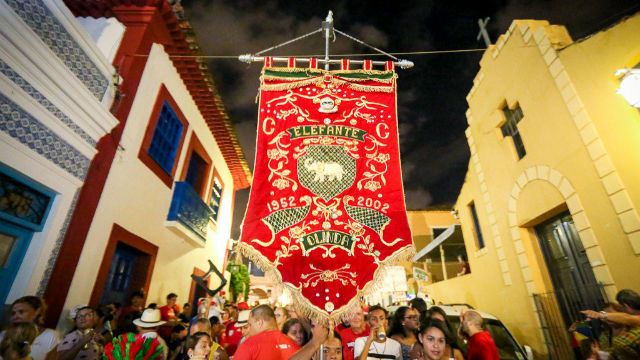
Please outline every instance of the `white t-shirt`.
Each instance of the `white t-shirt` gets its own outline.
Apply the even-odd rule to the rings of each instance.
[[[46,329],[40,333],[31,346],[31,351],[30,356],[35,360],[44,360],[49,352],[56,347],[60,340],[57,332],[51,329]],[[5,335],[5,330],[0,335],[0,343]],[[0,360],[2,360],[1,356]]]
[[[390,338],[387,338],[384,343],[379,343],[374,340],[371,344],[367,359],[360,359],[363,360],[374,360],[378,359],[401,360],[403,359],[402,355],[401,346],[399,342]],[[362,353],[368,337],[362,337],[355,340],[354,354],[357,359]]]

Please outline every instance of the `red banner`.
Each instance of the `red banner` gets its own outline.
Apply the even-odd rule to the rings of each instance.
[[[349,317],[361,298],[375,290],[387,268],[410,258],[415,253],[406,214],[399,156],[396,95],[396,75],[394,71],[354,70],[326,71],[315,69],[265,67],[262,72],[255,170],[248,208],[245,216],[239,251],[251,259],[279,285],[285,287],[291,295],[297,310],[326,324],[332,319],[334,324]]]

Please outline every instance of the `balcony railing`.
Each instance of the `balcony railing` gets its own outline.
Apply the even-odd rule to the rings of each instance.
[[[202,199],[198,193],[187,182],[176,182],[173,196],[168,216],[167,221],[177,221],[186,227],[203,240],[206,241],[207,232],[210,218],[213,216],[213,212],[207,204]]]

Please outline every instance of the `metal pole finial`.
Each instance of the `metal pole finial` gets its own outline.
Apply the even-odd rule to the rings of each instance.
[[[332,11],[329,11],[328,15],[324,22],[322,22],[323,37],[325,38],[325,70],[329,70],[329,40],[334,33],[333,22],[333,15]]]

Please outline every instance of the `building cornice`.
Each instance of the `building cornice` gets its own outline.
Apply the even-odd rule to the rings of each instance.
[[[229,117],[204,59],[196,56],[202,55],[200,48],[197,43],[194,32],[189,23],[179,2],[172,5],[167,0],[64,0],[65,4],[71,9],[75,16],[81,17],[106,18],[117,17],[113,8],[127,6],[134,8],[153,7],[157,8],[167,30],[171,36],[170,43],[162,44],[169,55],[175,67],[198,107],[217,143],[230,170],[234,180],[234,188],[238,190],[250,186],[252,176],[236,135],[232,122]]]
[[[71,71],[14,12],[6,3],[0,1],[0,21],[4,24],[0,29],[0,57],[44,96],[58,107],[89,135],[96,142],[112,129],[118,122],[109,111],[108,96],[103,97],[102,102],[93,96],[84,85]],[[113,92],[110,86],[106,93]]]

